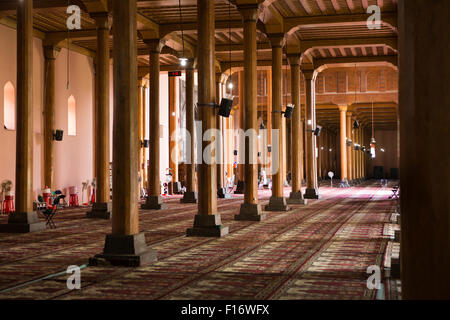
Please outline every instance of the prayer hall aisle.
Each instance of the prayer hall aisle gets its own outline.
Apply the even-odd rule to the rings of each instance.
[[[344,189],[321,187],[322,201],[310,200],[309,206],[293,205],[293,211],[283,213],[267,211],[267,219],[257,223],[232,220],[238,211],[242,197],[218,201],[223,224],[230,227],[230,234],[221,238],[185,237],[186,228],[190,227],[197,208],[195,204],[191,205],[179,204],[179,198],[168,200],[168,209],[162,211],[142,210],[140,214],[140,231],[145,233],[147,243],[158,252],[158,263],[138,268],[118,268],[104,265],[84,267],[81,271],[81,290],[68,290],[66,284],[68,276],[64,271],[71,265],[83,265],[88,263],[88,259],[103,249],[105,235],[111,230],[110,222],[103,220],[94,222],[85,218],[84,210],[70,210],[62,212],[55,218],[57,228],[43,232],[24,234],[0,234],[0,299],[376,299],[378,290],[367,290],[367,267],[373,265],[382,266],[389,237],[386,231],[397,203],[394,199],[389,201],[390,188],[381,188],[377,182],[370,181],[355,187]],[[260,191],[261,204],[268,203],[270,192]]]

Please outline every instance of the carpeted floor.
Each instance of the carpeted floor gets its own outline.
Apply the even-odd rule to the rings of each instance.
[[[24,235],[0,234],[0,299],[376,299],[377,291],[366,289],[367,267],[371,265],[382,265],[388,237],[383,232],[397,203],[388,199],[391,188],[381,188],[378,183],[369,181],[357,187],[342,189],[321,186],[322,200],[310,200],[308,205],[294,205],[292,211],[286,213],[268,212],[267,219],[261,222],[240,222],[232,220],[242,202],[242,196],[235,196],[231,199],[219,199],[219,211],[224,225],[230,226],[230,234],[222,238],[189,238],[185,236],[186,229],[192,225],[197,205],[179,204],[179,197],[172,197],[165,200],[169,209],[161,211],[141,210],[140,215],[140,230],[145,233],[147,243],[158,251],[158,262],[151,265],[137,268],[126,268],[103,266],[83,268],[81,272],[81,290],[68,290],[66,284],[67,274],[41,279],[47,276],[65,271],[69,265],[85,265],[90,257],[102,251],[106,234],[110,232],[110,221],[85,219],[85,209],[66,209],[54,218],[58,229]],[[260,191],[261,204],[265,206],[270,196],[270,191]],[[7,218],[2,216],[0,222],[5,224]]]

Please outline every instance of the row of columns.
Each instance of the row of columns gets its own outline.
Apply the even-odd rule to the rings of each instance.
[[[340,159],[341,163],[341,187],[347,187],[354,182],[358,182],[366,178],[367,157],[365,152],[360,149],[356,150],[355,145],[357,144],[361,147],[365,146],[365,138],[364,129],[360,126],[355,129],[353,125],[355,118],[353,118],[353,112],[348,110],[348,106],[344,105],[339,106],[340,116],[340,135],[341,157]]]
[[[95,123],[95,174],[97,179],[96,200],[91,212],[86,213],[88,217],[107,218],[111,216],[112,208],[110,199],[109,166],[109,54],[108,39],[111,25],[108,12],[92,14],[97,23],[97,43],[98,51],[95,63],[96,110]],[[150,92],[155,93],[150,95],[150,147],[148,176],[145,180],[145,170],[138,165],[147,162],[141,144],[144,136],[145,110],[144,106],[145,94],[143,83],[134,83],[135,90],[133,101],[125,101],[133,105],[136,99],[137,109],[136,118],[137,154],[135,162],[142,181],[147,180],[149,193],[143,208],[148,209],[161,209],[165,207],[162,202],[159,173],[160,138],[159,121],[159,56],[164,43],[158,39],[145,41],[149,48],[150,62]],[[214,38],[210,36],[214,31],[214,20],[209,16],[214,6],[207,0],[203,0],[199,10],[199,18],[202,14],[208,27],[199,29],[200,40],[199,45],[204,49],[199,56],[199,111],[204,131],[215,127],[220,124],[212,107],[216,99],[214,80],[214,61],[210,61],[214,54]],[[244,81],[239,82],[246,88],[241,118],[245,130],[252,129],[257,133],[256,37],[257,5],[239,6],[244,22],[245,47],[244,52]],[[18,19],[18,42],[24,47],[18,46],[18,63],[23,69],[18,76],[19,93],[23,84],[24,94],[18,98],[18,116],[19,120],[17,137],[19,146],[32,149],[32,141],[27,141],[30,128],[26,122],[22,130],[21,121],[30,120],[25,117],[20,117],[22,109],[28,117],[32,116],[27,112],[31,104],[30,87],[31,77],[21,78],[30,73],[31,63],[27,55],[29,50],[28,38],[32,37],[32,24]],[[46,145],[45,150],[45,184],[53,187],[53,162],[54,92],[55,72],[54,64],[58,49],[54,46],[46,46],[45,50],[47,79],[46,83],[45,130]],[[241,220],[260,220],[264,218],[258,203],[257,186],[257,136],[246,139],[244,176],[246,183],[244,201],[240,213],[235,218]],[[299,56],[291,57],[294,104],[296,104],[292,129],[295,152],[290,165],[293,169],[294,187],[290,200],[294,203],[305,203],[301,191],[301,132],[299,78]],[[272,99],[271,127],[283,133],[281,84],[283,35],[273,35],[271,39],[273,56],[272,77],[273,94]],[[216,193],[210,191],[224,186],[223,175],[217,175],[217,170],[206,164],[200,164],[199,169],[199,181],[217,181],[212,188],[204,188],[198,197],[199,209],[198,221],[211,220],[210,216],[217,216]],[[283,191],[285,165],[281,156],[282,152],[278,150],[275,154],[279,169],[273,176],[272,197],[266,210],[284,211],[289,209]],[[22,185],[23,173],[29,171],[32,165],[29,158],[21,160],[27,150],[21,150],[17,163],[17,212],[31,212],[21,202],[32,204],[31,193],[22,192],[21,188],[31,188],[29,176]],[[187,69],[187,93],[188,127],[193,133],[193,67]],[[307,153],[307,167],[316,168],[316,160],[313,156],[315,147],[315,137],[308,131],[306,140],[310,147]],[[197,200],[197,194],[195,188],[195,165],[191,164],[188,168],[188,194],[192,195],[191,202]],[[314,106],[313,80],[307,79],[308,110],[315,124]],[[113,159],[113,204],[115,190],[128,186],[132,182],[114,184],[114,174],[123,164]],[[32,16],[32,4],[25,0],[18,10],[18,16]],[[311,173],[307,178],[309,190],[317,194],[317,174]],[[130,57],[132,53],[114,49],[120,59]],[[117,99],[130,99],[125,92],[115,98],[114,104],[118,104]],[[114,123],[114,134],[127,128]],[[128,69],[120,64],[117,70],[115,65],[115,73],[123,73]],[[127,210],[135,208],[125,201],[120,207]],[[279,150],[283,146],[283,135],[279,133],[278,139]],[[132,15],[133,7],[132,3],[123,10]],[[130,118],[115,117],[115,121],[135,121]],[[129,35],[118,34],[126,41],[131,39]],[[131,194],[127,197],[137,199],[138,195]],[[127,134],[116,139],[128,139]],[[215,226],[221,225],[215,217]],[[116,81],[126,79],[119,76]],[[136,19],[131,16],[125,19]]]
[[[420,0],[399,1],[400,50],[416,54],[400,56],[402,68],[400,72],[401,158],[402,177],[401,186],[402,218],[401,260],[402,268],[402,295],[410,299],[450,297],[448,270],[450,266],[448,220],[448,148],[440,148],[440,141],[447,141],[449,137],[447,126],[449,115],[446,109],[450,101],[446,82],[438,80],[448,78],[448,47],[442,47],[447,35],[440,30],[447,28],[450,5],[448,1],[436,0],[440,5],[432,6]],[[112,233],[106,237],[104,252],[90,260],[93,265],[101,258],[116,264],[138,265],[156,260],[156,253],[146,246],[144,236],[139,230],[137,200],[138,126],[137,77],[136,0],[113,0],[114,22],[114,113],[114,117],[113,140],[113,182]],[[10,214],[7,225],[0,225],[0,232],[26,232],[42,230],[46,227],[38,219],[32,207],[33,162],[32,73],[33,0],[18,1],[17,20],[17,101],[16,166],[16,213]],[[199,95],[200,118],[205,130],[214,127],[216,122],[211,104],[215,102],[214,83],[214,4],[212,0],[198,0],[199,38]],[[206,184],[199,193],[199,211],[190,235],[225,235],[228,229],[221,224],[216,201],[216,165],[200,164],[198,180]],[[315,127],[313,73],[304,73],[306,80],[306,139],[307,196],[318,197],[316,171],[315,140],[312,131]],[[153,94],[150,99],[151,143],[149,186],[151,192],[147,203],[160,198],[159,173],[159,95]],[[349,128],[346,111],[342,106],[340,128],[342,180],[357,176],[359,171],[350,171],[347,160],[350,156],[345,139]],[[157,46],[150,46],[151,72],[150,92],[159,92],[159,51]],[[103,91],[101,82],[106,83],[105,65],[97,62],[97,91]],[[278,76],[280,49],[275,44],[273,72]],[[106,98],[99,95],[96,103],[99,113],[106,104]],[[51,89],[46,97],[46,112],[52,111]],[[280,197],[279,181],[277,177],[273,196]],[[246,202],[256,203],[251,191],[246,192]],[[273,104],[274,111],[281,111],[278,94]],[[106,170],[100,163],[96,165],[96,174],[100,175]],[[279,127],[281,118],[274,112],[273,125]],[[247,32],[253,34],[253,22],[246,21]],[[52,55],[47,55],[49,61],[46,70],[52,71]],[[434,188],[419,188],[416,186],[428,186],[430,182],[440,187]],[[424,168],[435,168],[423,174],[416,173]],[[53,125],[50,117],[45,125],[47,130]],[[51,185],[51,171],[44,179]],[[364,162],[358,156],[354,161],[361,162],[364,175]],[[427,134],[410,135],[419,129]],[[418,21],[414,18],[420,13],[425,18]],[[96,146],[107,145],[100,138]],[[246,174],[252,174],[252,167],[248,165]],[[250,57],[246,70],[250,67],[254,58]],[[420,80],[422,86],[410,85]],[[51,159],[50,145],[46,158]],[[98,179],[98,186],[102,183],[108,179]],[[248,120],[245,125],[253,126],[252,120]],[[104,130],[101,124],[97,124],[97,130]],[[416,63],[427,59],[428,64]],[[246,49],[254,48],[253,41]],[[414,27],[413,33],[406,25]],[[282,80],[276,75],[272,80]],[[110,189],[102,185],[103,191]],[[48,131],[45,139],[50,140]]]

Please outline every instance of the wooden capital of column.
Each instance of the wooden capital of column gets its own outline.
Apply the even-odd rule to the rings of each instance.
[[[269,34],[269,39],[272,48],[282,47],[283,46],[284,38],[284,34],[271,34],[270,36]]]
[[[45,59],[55,60],[60,52],[61,50],[61,48],[55,45],[46,45],[42,48],[44,48],[44,55]]]
[[[144,43],[146,44],[149,49],[150,52],[153,53],[161,53],[161,51],[165,44],[165,41],[160,39],[143,39]]]
[[[112,18],[108,12],[94,12],[96,13],[91,13],[90,16],[92,18],[96,21],[96,25],[98,29],[105,29],[110,30],[112,25]]]
[[[289,54],[288,56],[287,54],[287,59],[290,65],[293,66],[300,65],[301,54]]]
[[[258,7],[260,7],[256,4],[251,4],[247,5],[238,5],[238,10],[242,16],[243,17],[243,21],[244,23],[249,21],[250,22],[256,22],[258,17]]]

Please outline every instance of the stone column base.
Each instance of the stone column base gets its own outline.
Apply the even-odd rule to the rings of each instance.
[[[298,192],[292,192],[291,191],[290,196],[287,200],[287,203],[290,204],[302,204],[306,205],[307,204],[307,200],[306,199],[305,200],[301,191]]]
[[[235,191],[234,190],[234,194],[243,194],[244,192],[244,181],[238,181],[237,187]]]
[[[0,225],[0,233],[26,233],[42,231],[46,230],[46,226],[45,222],[40,222],[36,212],[31,212],[19,213],[16,212],[9,214],[8,220],[8,224],[4,224]]]
[[[272,196],[269,201],[269,203],[265,208],[266,211],[288,211],[292,209],[287,205],[286,197],[274,197]]]
[[[137,267],[157,261],[157,252],[146,245],[144,232],[134,235],[115,235],[111,234],[106,236],[104,251],[103,253],[95,255],[94,257],[89,259],[89,265],[95,266],[101,264],[108,264],[116,266]]]
[[[105,202],[95,202],[92,207],[91,211],[86,213],[86,217],[89,218],[107,219],[111,219],[112,206],[112,202],[103,203]]]
[[[194,224],[193,228],[187,228],[187,236],[206,237],[221,237],[227,235],[229,232],[229,228],[222,225],[221,218],[219,213],[213,215],[197,214],[194,219]]]
[[[197,203],[198,201],[198,193],[196,192],[185,192],[182,199],[180,199],[180,203]]]
[[[305,199],[319,199],[322,197],[319,194],[318,189],[306,189],[304,196]]]
[[[263,213],[262,214],[261,205],[259,204],[254,204],[242,203],[240,209],[240,213],[234,216],[235,220],[242,221],[261,221],[265,219],[267,214]]]
[[[231,198],[231,195],[227,193],[225,188],[218,188],[217,194],[218,198],[224,198],[228,199]]]
[[[162,197],[160,196],[148,196],[145,203],[141,205],[141,209],[145,209],[150,210],[148,209],[157,210],[162,210],[167,209],[167,205],[163,203]]]

